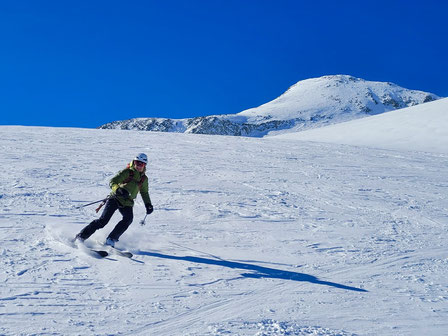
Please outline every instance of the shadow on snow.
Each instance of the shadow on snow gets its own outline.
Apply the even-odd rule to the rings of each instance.
[[[329,286],[341,289],[359,292],[368,292],[367,290],[327,281],[319,280],[317,277],[302,273],[287,271],[266,267],[245,263],[222,260],[223,259],[213,259],[200,257],[186,256],[177,256],[145,251],[141,251],[137,254],[166,259],[186,261],[195,263],[220,266],[235,269],[240,269],[252,271],[254,273],[242,273],[241,276],[248,278],[267,278],[287,280],[302,282],[309,282],[315,284]]]

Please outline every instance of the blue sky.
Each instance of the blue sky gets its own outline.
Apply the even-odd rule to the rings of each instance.
[[[440,0],[410,1],[382,1],[218,0],[102,1],[19,0],[0,2],[0,125],[65,126],[95,128],[107,122],[138,117],[158,117],[181,118],[215,114],[236,113],[262,104],[276,98],[299,80],[333,74],[347,74],[369,80],[393,82],[403,87],[431,92],[444,97],[448,96],[447,35],[448,3]]]

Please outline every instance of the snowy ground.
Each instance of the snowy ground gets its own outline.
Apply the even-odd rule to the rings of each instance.
[[[434,101],[369,117],[354,120],[301,132],[286,133],[273,137],[279,139],[325,142],[397,150],[407,150],[431,152],[448,154],[448,97]]]
[[[447,236],[448,214],[448,154],[398,151],[284,140],[122,131],[16,127],[1,126],[0,131],[0,158],[3,168],[0,173],[0,335],[448,335],[448,257]],[[145,215],[142,201],[136,202],[134,223],[117,245],[136,253],[133,260],[113,256],[105,259],[97,259],[70,245],[70,239],[95,217],[94,206],[78,210],[73,207],[108,195],[108,180],[141,150],[150,156],[149,173],[151,196],[156,209],[143,227],[137,223]],[[117,220],[117,215],[106,228],[96,233],[88,244],[102,241]]]

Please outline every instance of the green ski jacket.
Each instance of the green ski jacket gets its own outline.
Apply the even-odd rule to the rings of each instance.
[[[133,160],[128,166],[128,167],[118,172],[111,180],[109,184],[112,190],[111,195],[116,197],[120,204],[124,206],[128,206],[132,207],[134,205],[134,201],[140,191],[140,193],[142,198],[145,205],[151,204],[151,200],[149,194],[148,179],[146,175],[145,176],[146,169],[141,173],[134,167]],[[125,198],[115,195],[116,190],[120,187],[126,189],[129,193],[129,198]]]

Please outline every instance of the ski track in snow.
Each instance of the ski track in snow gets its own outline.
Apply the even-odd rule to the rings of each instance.
[[[448,157],[444,154],[369,149],[360,147],[281,140],[140,132],[28,127],[0,127],[1,170],[0,211],[1,266],[0,277],[0,335],[424,335],[446,335],[448,328],[448,250],[446,243],[448,216]],[[100,260],[73,246],[70,239],[95,217],[95,205],[75,210],[78,205],[104,198],[108,193],[108,180],[139,152],[146,152],[150,157],[149,169],[150,193],[156,209],[143,227],[137,223],[145,215],[141,198],[136,201],[134,222],[117,245],[134,253],[133,260],[113,255]],[[85,243],[92,248],[103,240],[119,218],[117,214],[105,229],[99,231]]]

